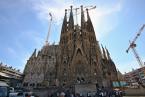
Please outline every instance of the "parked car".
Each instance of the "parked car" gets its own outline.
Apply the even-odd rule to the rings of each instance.
[[[9,97],[9,91],[10,93],[9,88],[8,84],[2,81],[0,81],[0,97]]]
[[[19,92],[9,93],[9,97],[35,97],[34,93],[32,92],[20,92],[22,91]]]
[[[24,92],[15,92],[13,93],[9,93],[9,97],[25,97],[23,93]]]

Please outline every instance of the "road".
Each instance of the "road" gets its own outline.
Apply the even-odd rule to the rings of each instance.
[[[131,96],[138,97],[143,97],[144,96],[145,97],[145,88],[140,88],[138,89],[129,89],[125,90],[127,96],[125,97],[129,96],[127,97]]]
[[[145,96],[122,96],[125,97],[145,97]]]

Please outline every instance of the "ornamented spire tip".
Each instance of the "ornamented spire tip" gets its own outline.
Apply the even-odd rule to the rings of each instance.
[[[65,9],[65,14],[67,14],[67,9]]]
[[[72,5],[71,6],[70,5],[71,11],[73,6]]]

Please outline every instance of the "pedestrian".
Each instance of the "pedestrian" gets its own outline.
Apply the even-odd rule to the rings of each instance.
[[[65,93],[63,92],[61,92],[60,95],[60,97],[65,97]]]
[[[91,93],[89,91],[87,94],[87,97],[91,97]]]
[[[80,97],[80,94],[78,93],[76,93],[75,97]]]

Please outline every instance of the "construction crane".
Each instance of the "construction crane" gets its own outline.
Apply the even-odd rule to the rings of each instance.
[[[48,41],[50,34],[51,29],[52,19],[53,18],[51,13],[49,13],[50,19],[49,27],[48,32],[45,43],[45,45],[48,45],[49,44]],[[79,12],[78,14],[78,9],[81,9],[79,8],[74,8],[71,10],[75,10],[76,20],[76,24],[78,24],[77,20],[78,21],[77,15],[81,14]],[[89,10],[95,9],[97,7],[95,6],[85,6],[84,8],[88,9]],[[67,9],[69,11],[72,9]],[[85,12],[85,11],[84,10],[84,12]]]
[[[74,15],[76,18],[76,24],[78,24],[78,20],[77,15],[81,14],[81,12],[78,13],[78,9],[81,9],[79,8],[74,8],[71,10],[75,10],[75,14]],[[97,7],[95,6],[86,6],[83,8],[90,10],[95,9]],[[72,9],[67,9],[69,11]],[[85,11],[87,10],[83,11],[83,12],[87,12]]]
[[[49,12],[50,20],[48,32],[45,43],[45,45],[48,45],[49,44],[48,41],[51,29],[52,19],[52,14],[50,13]]]
[[[133,40],[134,41],[129,41],[130,44],[127,50],[126,49],[127,54],[131,48],[138,62],[141,67],[144,67],[144,65],[136,50],[135,48],[136,46],[135,42],[141,34],[141,33],[143,30],[145,26],[145,24],[143,24],[143,25],[140,29],[138,33],[137,31],[137,34]]]

